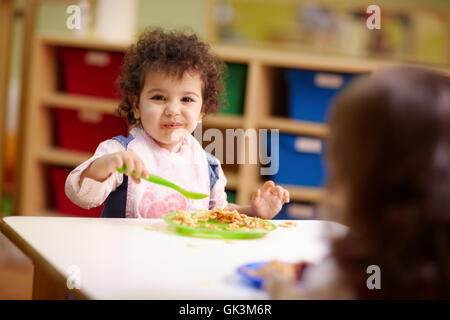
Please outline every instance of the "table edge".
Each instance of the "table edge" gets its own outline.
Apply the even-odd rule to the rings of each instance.
[[[0,232],[3,234],[15,245],[27,256],[31,259],[35,269],[37,264],[44,270],[54,277],[55,281],[66,288],[66,277],[62,274],[52,265],[17,233],[17,232],[3,219],[7,217],[0,217]],[[68,294],[75,296],[75,298],[82,300],[90,300],[90,297],[80,290],[67,290]]]

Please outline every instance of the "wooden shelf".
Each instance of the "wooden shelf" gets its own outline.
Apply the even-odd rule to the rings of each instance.
[[[242,128],[244,124],[243,117],[238,115],[233,115],[217,114],[215,115],[206,115],[203,120],[203,125],[208,127],[229,128]]]
[[[56,93],[49,93],[43,96],[42,101],[42,105],[49,107],[55,107],[80,110],[93,111],[105,113],[110,114],[115,114],[115,109],[117,108],[119,101],[108,99],[78,95],[62,93],[54,92]]]
[[[225,57],[229,60],[241,62],[248,62],[253,60],[257,60],[263,64],[275,67],[290,68],[300,68],[318,70],[323,70],[341,72],[362,73],[377,69],[388,64],[384,61],[360,59],[352,59],[348,58],[323,55],[310,54],[288,49],[282,50],[278,50],[267,48],[259,48],[239,45],[227,44],[218,44],[212,47],[220,56]]]
[[[113,51],[124,52],[130,44],[129,42],[124,42],[110,41],[93,37],[81,37],[64,35],[52,34],[47,34],[45,35],[38,36],[38,41],[41,41],[42,44],[50,46],[63,47],[70,47],[79,48],[90,49],[98,51]]]
[[[281,132],[293,134],[299,134],[315,136],[327,138],[329,134],[329,130],[328,125],[324,124],[302,121],[284,118],[278,117],[273,117],[261,120],[260,124],[260,128],[275,129],[279,129]]]
[[[338,72],[351,73],[368,73],[379,69],[401,64],[418,64],[385,59],[341,56],[320,54],[308,53],[293,49],[269,48],[262,48],[230,44],[217,44],[212,47],[219,55],[229,61],[234,61],[244,63],[248,63],[253,61],[257,61],[263,65],[281,68],[292,68]],[[450,75],[450,69],[436,66],[429,65],[430,69]]]
[[[401,64],[407,64],[402,62],[384,59],[380,59],[359,57],[353,57],[306,53],[296,49],[265,48],[252,47],[247,45],[225,44],[213,44],[212,47],[214,51],[226,61],[240,63],[249,63],[257,61],[263,65],[285,68],[294,68],[340,72],[355,73],[367,73],[385,67]],[[93,37],[80,37],[63,35],[42,35],[38,38],[44,44],[52,46],[63,46],[99,50],[114,51],[125,52],[130,43],[126,42],[111,42]],[[430,68],[450,75],[450,69],[439,68],[431,65]]]
[[[214,51],[226,61],[240,63],[248,63],[255,60],[259,61],[264,64],[278,67],[301,68],[320,70],[329,70],[344,72],[354,72],[358,73],[371,71],[387,65],[392,65],[393,62],[372,59],[339,57],[313,54],[302,53],[294,50],[283,50],[283,51],[267,48],[257,48],[239,45],[230,45],[218,44],[212,46]],[[124,42],[120,43],[114,42],[110,42],[92,37],[72,37],[57,35],[44,35],[39,38],[45,45],[72,47],[98,50],[115,51],[124,52],[129,44]]]
[[[290,195],[290,200],[293,201],[298,201],[311,202],[315,203],[320,202],[323,198],[325,194],[325,190],[322,188],[303,187],[288,185],[282,185],[282,187],[288,190]]]
[[[289,191],[290,197],[290,201],[308,202],[313,203],[317,203],[322,201],[325,195],[325,188],[310,187],[306,187],[293,185],[279,184],[284,188]],[[251,194],[257,190],[257,187],[252,186],[251,190]],[[261,188],[263,184],[262,182],[257,185]]]
[[[41,150],[38,157],[40,162],[47,164],[53,165],[57,165],[71,167],[75,167],[87,160],[93,155],[91,153],[75,151],[62,149],[54,147],[48,147]]]

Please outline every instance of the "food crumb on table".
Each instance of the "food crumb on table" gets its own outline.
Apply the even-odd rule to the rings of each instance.
[[[201,280],[200,282],[199,280],[199,285],[203,286],[207,286],[207,287],[212,285],[212,284],[211,280]]]
[[[189,243],[185,245],[190,248],[198,248],[202,246],[199,244],[195,244]]]
[[[144,229],[148,231],[158,231],[159,229],[159,228],[152,226],[145,226]]]

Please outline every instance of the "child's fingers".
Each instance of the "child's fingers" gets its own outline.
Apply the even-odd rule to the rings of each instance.
[[[282,187],[276,186],[273,187],[269,190],[271,194],[272,195],[278,197],[280,197],[280,190],[281,192],[280,188]]]
[[[281,199],[283,196],[284,189],[280,186],[276,186],[278,187],[275,187],[275,191],[277,196]]]
[[[261,197],[261,191],[260,189],[256,189],[258,190],[253,194],[252,198],[252,202],[253,201]]]
[[[267,192],[274,188],[275,186],[274,182],[269,180],[270,181],[265,182],[262,189],[263,192]]]
[[[127,169],[125,172],[125,175],[130,176],[132,176],[132,171],[134,171],[134,163],[131,161],[124,161],[126,165]]]
[[[140,183],[140,178],[141,174],[144,169],[143,164],[139,161],[135,161],[135,169],[133,173],[133,179],[136,183]]]
[[[284,203],[289,203],[290,201],[290,196],[288,191],[286,190],[284,190],[283,195],[283,199]]]
[[[120,155],[116,154],[115,154],[112,159],[112,164],[113,162],[114,169],[120,169],[122,168],[124,163],[122,157]]]
[[[143,179],[147,179],[148,178],[150,173],[145,169],[144,169],[142,173],[142,176],[145,178]]]
[[[139,178],[139,180],[142,174],[145,169],[145,166],[143,162],[139,160],[135,160],[135,164],[134,177]]]
[[[124,163],[125,163],[127,168],[126,169],[125,174],[128,176],[132,176],[131,172],[135,170],[135,161],[128,155],[124,155],[123,158]]]

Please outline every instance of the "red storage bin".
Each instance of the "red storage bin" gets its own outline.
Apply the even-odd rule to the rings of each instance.
[[[85,95],[104,98],[115,99],[119,98],[116,82],[123,59],[125,54],[119,52],[97,51],[76,48],[60,47],[59,53],[63,84],[63,90],[67,93]],[[94,152],[100,142],[118,135],[127,135],[128,129],[125,119],[109,114],[104,114],[93,111],[78,110],[55,108],[53,111],[56,141],[57,146],[67,149],[81,151]]]
[[[65,216],[80,217],[100,217],[104,205],[98,207],[92,208],[88,210],[79,207],[73,203],[71,201],[65,194],[65,181],[71,170],[66,168],[52,166],[48,168],[48,174],[50,182],[50,188],[53,201],[56,210],[60,213]]]
[[[68,93],[95,96],[99,97],[117,99],[120,97],[116,82],[119,75],[120,68],[124,58],[124,54],[119,52],[97,51],[75,48],[69,48],[63,47],[59,49],[59,54],[61,62],[61,66],[63,85],[63,90]]]
[[[93,152],[95,151],[100,142],[110,139],[115,136],[122,135],[127,136],[128,128],[125,119],[117,116],[91,111],[65,109],[59,108],[54,108],[53,112],[55,123],[55,133],[57,145],[62,148],[80,151]]]

